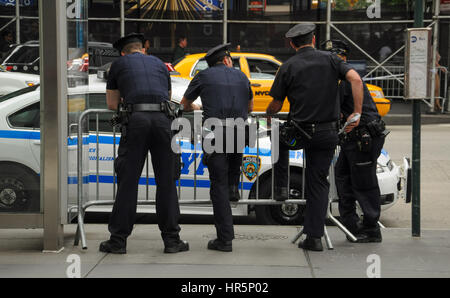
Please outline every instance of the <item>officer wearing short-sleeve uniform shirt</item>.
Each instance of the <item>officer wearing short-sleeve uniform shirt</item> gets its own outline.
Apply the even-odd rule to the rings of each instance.
[[[150,151],[156,185],[156,212],[158,219],[158,223],[165,246],[164,252],[171,253],[188,250],[190,246],[185,242],[180,240],[178,220],[180,214],[173,171],[174,157],[171,147],[171,120],[161,109],[163,102],[170,100],[171,85],[170,76],[164,63],[156,57],[145,55],[143,47],[144,38],[142,34],[131,34],[115,42],[114,46],[123,55],[112,63],[107,84],[107,103],[109,109],[116,109],[121,101],[128,111],[127,117],[128,123],[122,122],[122,133],[117,157],[114,163],[115,170],[117,174],[118,184],[117,194],[109,224],[110,240],[101,243],[99,251],[113,253],[126,253],[127,238],[131,234],[135,220],[139,180],[149,151]]]
[[[323,250],[321,239],[324,233],[324,226],[328,203],[329,184],[327,178],[329,170],[336,146],[338,144],[337,123],[339,115],[338,84],[339,80],[350,80],[354,88],[358,89],[355,107],[355,112],[360,112],[360,105],[362,101],[362,81],[355,71],[335,55],[314,49],[315,39],[314,33],[315,25],[310,23],[296,25],[287,32],[286,37],[291,39],[291,46],[296,50],[296,54],[285,62],[280,68],[269,94],[274,98],[267,108],[267,114],[274,114],[280,111],[286,96],[290,104],[289,119],[293,120],[313,138],[305,143],[304,150],[306,161],[305,193],[307,202],[304,224],[304,232],[307,236],[305,240],[299,244],[301,248],[318,251]],[[275,166],[276,188],[287,187],[287,170],[289,151],[283,147],[280,147],[279,160]],[[283,200],[287,197],[278,191],[277,200]]]
[[[224,44],[209,50],[205,57],[209,67],[196,75],[189,85],[182,102],[186,111],[199,108],[192,102],[199,96],[201,97],[204,121],[210,118],[216,118],[221,120],[241,118],[245,121],[253,105],[253,96],[249,80],[241,71],[233,68],[231,57],[228,48],[229,44]],[[214,216],[218,239],[212,240],[207,244],[209,249],[224,251],[231,251],[234,233],[230,203],[231,197],[239,196],[238,187],[243,148],[235,148],[234,152],[227,152],[221,153],[215,152],[208,156],[207,163],[211,183],[210,194],[213,205]],[[227,140],[225,125],[223,126],[224,134],[224,144]]]
[[[382,238],[378,222],[380,215],[380,191],[376,174],[377,160],[384,145],[385,137],[380,132],[367,128],[374,124],[383,129],[384,125],[368,88],[364,83],[364,95],[360,125],[342,139],[340,144],[341,148],[335,171],[336,183],[339,199],[339,207],[340,219],[349,231],[353,233],[359,243],[372,242],[381,242]],[[353,112],[353,96],[350,84],[343,80],[339,87],[341,112],[344,120]],[[337,54],[345,61],[349,53],[349,47],[345,42],[338,40],[331,40],[326,42],[326,49]],[[358,144],[363,133],[371,138],[366,150]],[[362,225],[356,211],[356,201],[358,201],[364,216]]]

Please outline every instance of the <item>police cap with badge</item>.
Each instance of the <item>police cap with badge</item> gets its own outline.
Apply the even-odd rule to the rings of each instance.
[[[313,23],[301,23],[303,24],[298,24],[291,28],[285,35],[286,38],[295,39],[293,38],[301,37],[305,36],[311,33],[316,30],[316,25]]]
[[[229,43],[225,44],[219,45],[209,50],[205,56],[205,59],[209,67],[213,66],[215,64],[219,61],[225,56],[229,56],[231,59],[231,55],[230,52],[228,48],[231,44],[232,43]]]
[[[135,43],[138,42],[142,43],[142,46],[144,46],[145,39],[143,34],[139,33],[132,33],[128,35],[121,38],[114,43],[113,46],[116,49],[120,52],[122,52],[123,48],[127,45],[131,43]]]
[[[322,47],[324,50],[329,51],[338,55],[342,55],[347,57],[349,55],[350,49],[349,45],[344,41],[340,40],[328,40],[323,43],[322,42]]]

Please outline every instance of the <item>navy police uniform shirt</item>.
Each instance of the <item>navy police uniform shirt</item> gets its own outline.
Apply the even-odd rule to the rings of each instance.
[[[352,92],[352,88],[350,82],[342,81],[339,87],[340,103],[341,107],[341,111],[345,120],[353,113],[354,109],[354,104]],[[366,124],[374,120],[378,120],[381,118],[379,114],[375,104],[369,91],[365,83],[363,83],[364,89],[363,105],[362,107],[361,124]]]
[[[135,52],[121,57],[114,61],[111,66],[106,89],[111,90],[119,90],[125,104],[150,103],[159,103],[170,99],[169,92],[171,89],[171,82],[170,75],[164,63],[156,57],[145,55],[139,52]]]
[[[234,68],[230,68],[222,64],[218,64],[199,72],[190,83],[184,95],[190,101],[194,101],[200,95],[202,102],[204,119],[213,117],[218,119],[237,118],[242,118],[246,120],[248,116],[248,102],[254,97],[251,89],[250,82],[243,72]]]
[[[269,94],[276,100],[284,101],[287,96],[290,106],[290,118],[302,123],[325,123],[339,120],[339,107],[338,94],[339,80],[345,80],[346,73],[352,68],[340,58],[330,52],[320,51],[310,47],[305,47],[298,50],[295,55],[282,64],[277,74]]]

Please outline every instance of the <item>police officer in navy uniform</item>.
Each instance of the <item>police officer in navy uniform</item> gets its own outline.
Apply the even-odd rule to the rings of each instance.
[[[107,94],[107,104],[109,109],[117,109],[118,105],[122,102],[127,111],[127,123],[122,122],[122,133],[117,157],[114,163],[118,181],[118,186],[116,198],[109,223],[110,240],[100,243],[100,251],[104,252],[121,254],[126,253],[127,238],[131,233],[135,222],[139,179],[140,179],[145,161],[150,150],[156,185],[156,212],[158,220],[158,224],[164,243],[164,253],[173,253],[189,250],[188,242],[181,241],[179,235],[180,229],[178,222],[180,213],[174,177],[173,165],[175,155],[171,148],[172,133],[171,128],[171,121],[166,113],[162,111],[165,103],[170,100],[171,92],[171,80],[168,70],[161,60],[153,56],[147,56],[143,47],[144,39],[143,34],[131,34],[117,41],[114,46],[123,55],[113,62],[110,71],[106,88]]]
[[[385,127],[366,84],[364,84],[364,95],[360,125],[349,133],[342,136],[340,145],[341,149],[335,170],[336,184],[339,197],[339,206],[340,218],[343,223],[355,236],[358,243],[377,242],[382,242],[382,237],[378,223],[380,215],[380,192],[376,173],[377,161],[383,147],[385,139]],[[339,87],[341,112],[344,120],[353,112],[353,96],[350,84],[343,80]],[[342,40],[330,40],[325,42],[325,49],[336,54],[346,62],[349,52],[349,46]],[[356,211],[356,201],[358,202],[364,215],[362,225]]]
[[[349,81],[354,91],[355,106],[351,114],[361,113],[363,91],[361,77],[340,58],[333,54],[315,49],[315,24],[309,23],[297,24],[286,33],[286,38],[290,38],[290,46],[296,50],[296,54],[285,62],[279,69],[269,94],[274,98],[267,108],[267,114],[275,114],[281,110],[286,96],[290,104],[289,119],[294,121],[312,138],[304,140],[304,150],[306,162],[305,179],[306,212],[304,222],[304,232],[307,236],[305,240],[299,243],[299,247],[309,250],[318,251],[323,251],[321,239],[324,233],[325,220],[328,204],[329,184],[327,177],[336,146],[338,143],[337,124],[339,116],[338,85],[340,79]],[[277,179],[281,179],[283,183],[276,183],[280,185],[287,185],[287,163],[289,156],[289,151],[280,146],[279,159],[276,165],[275,171]],[[282,200],[287,197],[280,193],[276,199]],[[360,123],[356,121],[350,128],[356,127]]]
[[[253,95],[249,81],[245,74],[233,67],[233,63],[228,48],[230,44],[224,44],[210,49],[206,54],[205,59],[209,67],[196,75],[189,85],[181,102],[184,106],[185,111],[200,109],[192,102],[199,96],[201,97],[204,121],[210,118],[216,118],[222,121],[241,119],[246,120],[253,107]],[[224,147],[222,153],[214,152],[210,155],[205,153],[207,157],[206,163],[208,168],[211,183],[210,190],[210,195],[213,205],[214,217],[217,234],[217,239],[209,241],[208,249],[223,251],[232,251],[232,241],[234,237],[234,233],[230,199],[238,191],[238,187],[242,157],[243,147],[233,146],[233,152],[227,152]],[[234,140],[237,145],[237,139],[231,139],[224,124],[223,128],[224,143]]]

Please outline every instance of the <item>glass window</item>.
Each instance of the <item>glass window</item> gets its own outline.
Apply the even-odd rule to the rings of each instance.
[[[415,1],[407,0],[381,0],[379,6],[374,5],[374,1],[358,0],[354,0],[350,1],[346,0],[335,0],[332,6],[332,20],[345,21],[357,21],[390,20],[414,19],[414,11]],[[425,5],[424,18],[426,19],[432,16],[432,1],[426,0]]]
[[[20,4],[20,15],[23,16],[29,16],[38,17],[39,15],[39,1],[37,0],[24,0],[19,2]]]
[[[106,100],[106,94],[102,93],[96,94],[89,94],[88,99],[88,109],[107,109]],[[99,114],[99,132],[112,132],[112,127],[109,122],[113,114]],[[92,114],[89,118],[89,132],[96,132],[96,116]]]
[[[108,18],[115,17],[119,17],[120,15],[120,0],[89,0],[88,5],[89,17],[104,17]],[[127,2],[136,2],[134,1],[124,1]]]
[[[341,24],[335,26],[367,53],[377,61],[382,62],[401,47],[404,45],[404,32],[407,27],[407,24],[359,24],[357,25]],[[350,48],[349,57],[348,55],[349,60],[367,60],[368,64],[374,64],[371,60],[358,49],[351,44],[349,44]],[[389,64],[403,65],[404,61],[404,52],[402,51],[387,63]],[[345,40],[339,33],[332,29],[331,38]]]
[[[39,59],[39,47],[37,46],[21,46],[15,50],[14,53],[5,60],[4,63],[19,63],[28,64],[33,62]]]
[[[140,32],[144,34],[145,38],[149,38],[150,46],[149,52],[165,62],[173,62],[173,55],[179,37],[187,37],[187,45],[185,49],[186,54],[202,53],[213,47],[223,43],[223,24],[189,23],[171,23],[143,22],[125,21],[125,33]],[[117,32],[116,38],[120,37]]]
[[[30,41],[39,41],[39,20],[37,19],[22,19],[20,22],[20,42],[22,43]]]
[[[267,79],[272,80],[274,79],[279,67],[279,65],[270,61],[261,59],[249,58],[247,58],[250,72],[250,77],[253,79]]]
[[[195,1],[191,0],[187,1],[147,0],[141,0],[139,1],[126,1],[125,6],[125,16],[128,18],[153,19],[183,19],[187,20],[194,19],[223,19],[223,0],[199,0]]]
[[[9,122],[11,126],[18,128],[40,128],[40,101],[27,107],[15,113],[8,117]]]
[[[208,64],[207,64],[206,60],[202,59],[203,60],[199,60],[197,64],[195,66],[191,74],[191,77],[193,77],[199,72],[203,70],[208,68]]]
[[[207,64],[206,60],[202,59],[198,61],[198,62],[195,66],[191,74],[191,77],[193,77],[199,72],[203,70],[208,68],[208,64]],[[239,70],[241,69],[240,66],[239,58],[238,57],[232,59],[234,68]]]
[[[247,1],[243,0],[228,0],[228,15],[231,20],[258,20],[281,21],[289,21],[293,20],[304,21],[324,21],[326,18],[326,0],[251,0]]]
[[[89,38],[89,42],[105,42],[114,43],[120,36],[120,22],[116,21],[88,21]]]

